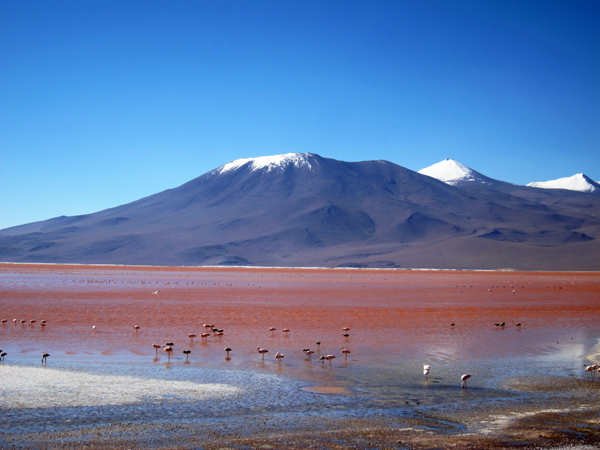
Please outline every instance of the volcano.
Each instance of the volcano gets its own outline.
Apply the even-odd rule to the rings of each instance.
[[[305,153],[236,160],[211,171],[181,186],[124,205],[87,215],[55,218],[0,230],[0,261],[15,262],[156,265],[240,265],[288,267],[373,267],[406,268],[557,270],[600,270],[600,196],[582,192],[520,186],[491,179],[462,165],[460,169],[469,175],[451,184],[386,161],[345,162]]]

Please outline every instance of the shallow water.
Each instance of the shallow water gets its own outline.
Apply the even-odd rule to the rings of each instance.
[[[600,336],[600,274],[572,274],[342,270],[143,268],[0,265],[0,317],[9,321],[0,325],[0,347],[9,354],[0,366],[3,427],[33,428],[80,425],[134,420],[155,421],[281,413],[393,409],[401,411],[446,404],[508,398],[521,395],[502,388],[502,379],[544,373],[579,377]],[[225,330],[223,336],[200,337],[206,322]],[[172,357],[154,351],[151,344],[175,343]],[[460,375],[471,373],[467,389],[460,389]],[[431,364],[431,379],[425,380],[421,365]],[[51,353],[47,365],[41,366],[41,352]],[[319,362],[318,357],[330,354],[337,356],[330,362]],[[316,351],[309,360],[301,350],[305,347]],[[255,347],[268,348],[264,362]],[[273,357],[278,350],[286,356],[279,362]],[[190,348],[189,364],[181,351]],[[342,335],[344,326],[351,327],[348,338]],[[341,346],[351,351],[347,359],[341,352]],[[225,347],[234,348],[226,360]]]

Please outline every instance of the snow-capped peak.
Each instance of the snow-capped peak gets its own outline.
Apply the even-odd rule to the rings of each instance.
[[[569,177],[561,178],[556,180],[552,180],[544,182],[534,182],[527,184],[527,186],[540,188],[553,189],[564,189],[577,191],[590,193],[595,192],[600,189],[600,185],[596,182],[592,180],[582,173],[580,173]]]
[[[282,170],[289,165],[293,165],[299,168],[306,167],[310,170],[312,168],[308,157],[310,153],[288,153],[288,154],[268,156],[253,158],[248,158],[238,159],[224,165],[217,169],[219,174],[234,170],[244,165],[248,164],[252,171],[261,170],[268,172],[275,170]]]
[[[455,185],[459,182],[468,181],[476,181],[481,179],[475,171],[455,160],[451,159],[445,159],[445,160],[425,168],[418,171],[418,173],[432,177],[451,185]]]

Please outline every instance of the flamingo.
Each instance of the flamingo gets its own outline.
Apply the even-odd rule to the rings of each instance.
[[[200,337],[203,339],[205,339],[210,336],[210,333],[204,332],[206,333],[201,333]]]
[[[319,340],[317,343],[316,341],[317,348],[320,349],[320,345],[321,343]]]
[[[282,331],[285,333],[289,333],[290,331],[290,329],[284,328]]]
[[[319,359],[320,362],[321,360],[323,365],[325,360],[326,360],[326,356],[321,356]]]
[[[197,336],[194,334],[190,334],[188,336],[191,340],[192,345],[193,343],[193,338]]]
[[[276,332],[276,328],[274,327],[270,327],[269,330],[270,331],[273,333],[275,330]]]
[[[305,349],[304,352],[307,356],[310,360],[311,359],[311,355],[315,352],[309,349]]]
[[[158,349],[162,348],[159,346],[161,345],[156,344],[151,345],[154,347],[152,348],[155,348],[155,351],[157,357]]]
[[[41,319],[40,324],[46,324],[47,321],[46,320],[42,320]]]
[[[226,351],[227,356],[225,357],[228,358],[229,358],[229,352],[233,350],[232,349],[228,347],[227,347],[223,350]]]
[[[349,350],[343,347],[341,347],[341,351],[344,355],[345,353],[345,359],[347,359],[349,353],[350,354],[351,352]]]
[[[47,357],[50,356],[48,353],[43,353],[42,358],[42,363],[47,363]]]
[[[423,373],[425,376],[427,381],[429,378],[429,373],[431,368],[430,365],[426,364],[423,364]]]
[[[277,360],[278,358],[280,365],[282,361],[281,361],[284,356],[282,353],[278,352],[277,352],[275,356],[275,357]]]
[[[348,333],[344,333],[343,336],[347,339],[348,339],[350,335]]]
[[[595,372],[598,368],[600,366],[596,365],[594,365],[586,366],[584,363],[585,370],[586,372],[590,372],[590,380],[594,379],[595,377]]]
[[[40,326],[45,327],[46,325],[46,323],[40,323]]]
[[[36,320],[32,319],[31,321],[30,319],[30,324],[32,324],[36,323]]]
[[[328,355],[324,358],[330,362],[330,366],[331,365],[331,361],[335,358],[337,357],[334,355]]]
[[[188,357],[191,352],[190,350],[184,350],[183,353],[184,354],[186,355],[186,362],[189,362]]]
[[[132,328],[134,328],[136,332],[137,333],[140,328],[141,327],[137,325],[133,325]]]
[[[257,347],[258,353],[262,354],[262,360],[264,360],[264,356],[268,351],[267,349],[263,349],[259,347]]]
[[[7,323],[7,319],[2,319],[2,323]]]
[[[98,327],[94,325],[92,328],[93,332],[95,332],[97,328]]]
[[[472,376],[469,374],[465,374],[461,376],[461,382],[462,380],[461,387],[461,388],[465,389],[467,387],[466,385],[466,381]]]
[[[0,352],[0,361],[4,361],[4,359],[7,354],[7,352]]]
[[[168,346],[167,346],[163,349],[166,353],[167,351],[168,357],[168,362],[170,362],[170,354],[173,350],[172,347]]]
[[[350,331],[350,328],[348,327],[343,327],[342,330],[346,332]]]

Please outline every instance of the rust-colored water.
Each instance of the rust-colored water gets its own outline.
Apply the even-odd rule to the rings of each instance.
[[[53,359],[79,361],[150,361],[154,356],[153,343],[175,342],[173,360],[183,360],[182,349],[191,349],[190,361],[200,363],[254,364],[261,361],[256,346],[268,349],[265,361],[273,361],[277,350],[284,354],[286,363],[304,360],[303,347],[316,350],[313,360],[320,355],[334,354],[338,363],[345,359],[339,348],[345,347],[352,351],[347,359],[355,364],[387,363],[401,360],[446,361],[533,356],[556,353],[573,344],[587,345],[600,335],[600,273],[478,272],[374,270],[142,267],[0,264],[0,318],[9,321],[0,325],[0,343],[15,358],[37,358],[42,351],[50,352]],[[200,339],[204,322],[224,330],[224,335]],[[224,347],[232,347],[231,360],[225,361]],[[344,337],[342,327],[350,327],[349,337]],[[193,343],[187,337],[190,332],[197,335]],[[160,350],[160,362],[168,357]],[[494,325],[505,321],[504,328]]]

